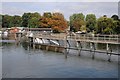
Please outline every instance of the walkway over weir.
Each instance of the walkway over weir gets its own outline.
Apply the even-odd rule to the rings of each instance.
[[[63,33],[64,34],[54,34],[44,35],[38,34],[34,35],[34,38],[50,39],[61,40],[72,40],[84,42],[100,43],[113,44],[120,44],[120,35],[93,35],[95,36],[91,35],[81,34],[77,34],[73,36],[70,36]]]
[[[35,45],[37,45],[38,44],[40,49],[43,46],[45,46],[46,50],[49,50],[49,48],[54,47],[54,48],[56,52],[59,48],[63,48],[64,50],[65,57],[67,58],[67,54],[68,54],[70,49],[77,50],[78,52],[78,56],[80,56],[81,51],[90,51],[92,53],[92,57],[94,60],[95,52],[100,53],[104,53],[108,55],[108,61],[111,61],[111,55],[118,55],[118,56],[120,55],[119,51],[119,47],[118,47],[117,51],[118,50],[117,52],[113,52],[112,45],[110,44],[114,44],[119,46],[120,45],[120,35],[94,35],[82,34],[68,35],[64,33],[59,33],[61,34],[43,34],[45,35],[39,34],[34,34],[33,37],[28,37],[30,38],[30,42],[33,43],[33,47],[35,50]],[[96,45],[97,43],[101,43],[106,44],[106,48],[105,48],[106,50],[105,51],[101,50],[97,50]],[[87,50],[87,48],[85,49],[82,44],[82,42],[83,42],[89,43],[89,47]],[[51,42],[52,40],[57,42],[57,46],[56,44],[51,44]],[[71,41],[75,42],[75,46],[72,45],[71,43],[72,43]],[[44,40],[46,40],[50,43],[45,43]],[[38,41],[38,43],[35,42],[36,41],[39,39],[41,42]],[[60,41],[64,42],[63,43],[63,45],[61,45]]]

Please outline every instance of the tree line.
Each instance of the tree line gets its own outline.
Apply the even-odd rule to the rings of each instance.
[[[74,14],[71,16],[70,17],[70,21],[71,31],[77,32],[75,31],[81,31],[92,32],[98,34],[120,34],[120,20],[118,16],[119,15],[114,15],[110,18],[109,18],[105,15],[97,19],[95,15],[96,14],[87,14],[86,17],[81,13],[77,13],[79,14]]]
[[[43,13],[43,15],[40,14],[36,12],[34,13],[25,13],[21,16],[16,15],[12,16],[8,15],[1,15],[0,16],[2,16],[2,22],[1,24],[3,28],[17,27],[19,26],[23,27],[38,28],[52,28],[53,32],[65,32],[70,25],[70,31],[76,32],[79,31],[83,31],[88,33],[90,32],[98,34],[120,34],[120,20],[118,16],[119,15],[114,15],[110,17],[110,18],[105,15],[101,17],[98,18],[97,19],[95,14],[87,14],[86,16],[82,13],[80,13],[74,14],[69,17],[69,21],[68,21],[65,19],[63,14],[58,12],[54,13],[48,12]]]
[[[2,15],[2,27],[5,28],[5,27],[8,28],[13,27],[17,27],[21,26],[22,27],[37,28],[52,28],[53,32],[64,32],[64,30],[68,28],[68,26],[67,22],[64,17],[63,14],[59,13],[53,13],[47,12],[42,15],[42,16],[38,13],[36,12],[34,13],[25,13],[21,16],[16,15],[14,16],[6,15]]]

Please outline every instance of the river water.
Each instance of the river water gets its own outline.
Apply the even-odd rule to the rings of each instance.
[[[80,57],[72,54],[77,53],[77,51],[72,51],[74,50],[69,51],[72,52],[69,54],[67,60],[64,56],[64,55],[65,54],[48,51],[37,49],[36,50],[30,49],[26,49],[23,45],[19,45],[17,46],[14,44],[4,44],[2,48],[2,77],[5,78],[118,78],[118,69],[117,56],[112,56],[112,62],[108,62],[107,59],[108,59],[108,55],[106,54],[97,54],[96,53],[94,61],[91,57],[90,52],[84,51],[83,50]]]

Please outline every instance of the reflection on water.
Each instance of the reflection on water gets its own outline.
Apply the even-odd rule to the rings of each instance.
[[[22,45],[25,50],[28,50],[29,44],[27,42],[23,42]]]
[[[110,44],[109,43],[109,47],[113,50],[111,51],[118,53],[119,47],[120,45]],[[97,49],[102,50],[106,50],[106,44],[97,44]]]
[[[80,57],[76,56],[69,55],[67,59],[65,59],[63,54],[54,52],[46,51],[37,49],[35,50],[29,49],[29,44],[25,43],[23,43],[23,45],[16,46],[15,44],[7,44],[3,45],[2,55],[3,57],[3,66],[2,64],[3,75],[2,73],[3,78],[117,78],[118,76],[118,65],[116,61],[116,56],[112,58],[113,62],[111,62],[111,63],[106,60],[108,56],[105,54],[96,54],[96,57],[98,57],[94,60],[91,59],[90,55],[90,53],[84,51],[82,52]],[[71,50],[71,53],[77,53],[77,51],[75,51]],[[98,46],[100,46],[99,44]],[[102,58],[99,58],[100,57]]]

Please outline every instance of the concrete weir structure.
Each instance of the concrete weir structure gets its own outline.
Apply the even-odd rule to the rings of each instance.
[[[64,48],[64,47],[60,45],[58,41],[47,39],[41,39],[43,38],[39,39],[40,38],[33,39],[33,37],[29,37],[30,43],[32,45],[33,49],[37,49],[36,48],[49,51],[62,52],[63,52]],[[62,43],[61,42],[61,44],[62,44]]]
[[[88,51],[93,55],[91,56],[93,60],[95,58],[95,54],[96,52],[99,53],[104,53],[108,55],[108,61],[111,61],[111,57],[112,55],[116,55],[118,56],[120,55],[119,51],[117,52],[113,52],[112,47],[111,49],[111,44],[120,45],[119,36],[120,38],[119,34],[117,37],[117,35],[111,36],[96,36],[92,37],[85,35],[80,35],[70,36],[63,34],[51,34],[47,35],[36,34],[36,35],[31,36],[33,37],[29,37],[30,41],[30,43],[33,47],[33,49],[37,48],[47,50],[58,52],[60,52],[64,53],[65,57],[66,58],[67,58],[67,54],[69,54],[71,49],[73,50],[77,50],[78,52],[78,56],[80,56],[82,51]],[[106,44],[106,49],[105,51],[101,50],[97,50],[96,47],[96,45],[97,43],[101,43]],[[89,43],[89,47],[88,49],[83,47],[85,45],[81,43],[84,43],[82,42]]]

